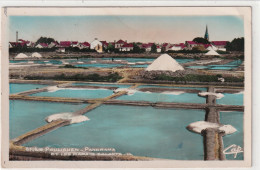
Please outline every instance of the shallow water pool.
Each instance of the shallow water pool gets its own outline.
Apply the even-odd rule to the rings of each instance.
[[[204,111],[198,110],[161,109],[155,109],[151,107],[123,106],[113,105],[103,105],[85,114],[91,119],[88,121],[60,128],[36,139],[24,145],[26,146],[49,147],[55,147],[59,148],[64,147],[76,147],[80,148],[85,147],[103,147],[115,148],[116,152],[125,153],[131,153],[138,156],[145,156],[158,158],[182,160],[203,160],[203,140],[202,136],[191,132],[186,129],[186,126],[191,123],[196,121],[203,120],[205,115]]]
[[[12,94],[18,93],[21,92],[30,90],[38,88],[42,88],[47,86],[49,85],[34,84],[24,84],[14,83],[10,83],[9,86],[9,93]]]
[[[117,84],[103,84],[99,83],[101,84],[97,83],[74,83],[71,85],[80,86],[99,86],[112,87],[127,88],[128,88],[132,85]]]
[[[74,88],[76,89],[70,88],[67,89],[65,88],[58,90],[54,92],[42,92],[29,95],[32,96],[40,96],[53,97],[57,97],[74,98],[78,98],[91,99],[102,98],[107,97],[113,94],[113,90],[101,89],[81,89]]]
[[[216,102],[217,104],[230,105],[243,105],[243,95],[244,97],[243,93],[233,93],[235,94],[227,93],[223,93],[224,97],[220,99],[217,99]]]
[[[105,68],[109,68],[118,67],[125,66],[122,64],[104,64],[98,63],[95,63],[91,64],[78,64],[74,66],[77,67],[94,67]]]
[[[188,93],[174,94],[174,92],[168,92],[171,94],[161,93],[143,92],[138,91],[131,95],[124,95],[117,98],[117,100],[125,100],[136,101],[140,101],[159,102],[166,102],[185,103],[204,103],[206,102],[205,98],[197,96],[199,95],[195,93]]]
[[[169,88],[184,89],[194,89],[203,91],[207,91],[207,88],[201,87],[183,87],[171,86],[167,86],[153,85],[140,85],[142,86],[138,86],[138,88]]]
[[[234,133],[229,135],[227,135],[223,137],[224,148],[226,148],[234,144],[239,146],[243,148],[244,147],[243,136],[243,119],[244,113],[242,112],[220,112],[220,122],[223,124],[229,124],[236,128],[238,130]],[[244,160],[243,153],[238,153],[237,157],[235,158],[234,159],[234,155],[226,155],[226,158],[229,160]]]
[[[10,139],[12,139],[46,124],[45,119],[48,116],[56,113],[67,112],[73,112],[81,109],[87,106],[87,104],[79,104],[59,103],[43,102],[33,101],[13,100],[9,100],[9,110],[10,108],[9,115],[9,119],[10,129],[9,131]]]

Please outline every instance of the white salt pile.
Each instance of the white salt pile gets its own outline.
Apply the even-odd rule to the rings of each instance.
[[[92,63],[97,63],[97,61],[89,61]],[[79,62],[78,61],[78,63],[79,63]],[[83,62],[82,61],[82,63],[83,63]]]
[[[70,124],[83,122],[89,120],[89,118],[83,115],[72,115],[74,114],[69,112],[67,113],[59,113],[51,115],[45,118],[45,120],[49,123],[51,122],[59,119],[70,120]]]
[[[220,99],[224,97],[224,94],[220,93],[206,92],[201,92],[199,93],[198,94],[198,95],[204,97],[208,95],[212,95],[216,96],[217,99]]]
[[[29,56],[27,56],[27,55],[23,53],[20,53],[14,58],[18,59],[25,58],[29,58]]]
[[[212,128],[217,129],[224,132],[226,134],[231,134],[237,131],[232,125],[222,125],[217,123],[213,123],[204,121],[197,121],[199,122],[194,122],[187,126],[187,129],[193,132],[201,134],[202,131],[208,128]]]
[[[32,61],[28,61],[29,64],[33,64],[35,62]]]
[[[55,91],[60,90],[60,88],[56,86],[49,86],[51,87],[47,87],[48,92],[57,92]]]
[[[42,58],[42,55],[39,53],[35,52],[33,53],[32,53],[31,57],[40,58]]]
[[[212,49],[209,51],[204,55],[219,55],[217,52]]]
[[[134,89],[124,88],[119,88],[115,90],[112,92],[117,93],[122,91],[126,91],[127,93],[127,95],[132,95],[138,91]]]
[[[153,63],[146,68],[146,71],[170,71],[174,72],[178,70],[184,70],[184,69],[177,61],[167,54],[164,54],[160,56],[155,60],[154,59]]]
[[[129,62],[126,64],[131,65],[135,65],[135,63]]]
[[[77,62],[77,63],[81,64],[85,62],[79,62],[81,61]]]
[[[162,92],[162,94],[166,94],[175,95],[179,95],[185,93],[184,91],[164,91],[166,92]]]
[[[69,64],[69,63],[63,60],[61,60],[62,64]]]
[[[224,82],[226,80],[223,78],[218,78],[219,81]]]

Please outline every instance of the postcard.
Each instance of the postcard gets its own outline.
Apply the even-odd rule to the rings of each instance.
[[[2,96],[2,167],[136,167],[159,168],[190,167],[251,167],[251,7],[144,7],[3,7],[2,12]]]

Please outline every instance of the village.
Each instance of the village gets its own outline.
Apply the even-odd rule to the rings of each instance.
[[[234,158],[223,154],[223,150],[230,142],[229,136],[233,137],[233,141],[237,141],[239,145],[243,146],[243,124],[240,119],[244,112],[243,100],[244,82],[244,37],[236,37],[231,41],[209,41],[208,27],[206,27],[205,35],[182,43],[151,43],[131,42],[121,39],[111,42],[101,41],[96,38],[90,42],[66,41],[57,41],[52,38],[42,37],[35,42],[19,39],[16,31],[16,42],[9,42],[9,68],[11,129],[10,134],[10,160],[70,160],[123,160],[133,161],[147,160],[234,160]],[[117,152],[107,153],[100,153],[90,152],[75,155],[46,152],[41,152],[45,146],[54,150],[58,148],[80,148],[87,147],[102,148],[106,147],[112,148]],[[36,115],[30,127],[25,123],[32,115]],[[239,154],[238,159],[243,160],[243,154]],[[19,108],[23,106],[24,110],[20,112]],[[34,107],[39,108],[35,114]],[[30,148],[38,148],[31,152]],[[231,122],[234,118],[238,123]],[[23,117],[22,121],[19,117]]]

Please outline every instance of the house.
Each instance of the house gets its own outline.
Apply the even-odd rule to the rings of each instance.
[[[142,44],[141,48],[145,49],[146,52],[150,52],[151,50],[151,48],[154,43],[148,43],[146,44]]]
[[[169,43],[163,43],[162,46],[163,49],[164,47],[165,51],[168,51],[172,45]]]
[[[125,43],[122,47],[121,45],[120,51],[132,51],[133,49],[133,44],[131,43],[127,44],[129,43]]]
[[[101,42],[103,47],[106,49],[108,46],[110,44],[105,41],[99,41]]]
[[[78,41],[71,41],[71,46],[73,47],[77,47],[78,45]]]
[[[48,46],[48,48],[51,48],[59,46],[58,42],[51,42]]]
[[[17,47],[19,43],[15,42],[9,42],[9,48],[13,48]]]
[[[87,42],[82,42],[84,43],[80,43],[76,46],[80,49],[89,49],[90,48],[90,44]]]
[[[161,52],[161,48],[158,44],[156,47],[156,50],[159,54]]]
[[[21,47],[28,46],[26,47],[30,46],[31,41],[30,43],[30,41],[26,41],[21,39],[20,38],[18,42],[9,42],[9,48]]]
[[[104,51],[103,50],[102,43],[99,41],[98,40],[96,37],[95,40],[90,43],[90,49],[94,49],[98,52],[100,53]]]
[[[71,41],[60,41],[59,47],[61,47],[66,48],[71,46]]]
[[[228,41],[212,41],[211,44],[215,46],[217,49],[217,50],[226,51],[225,45],[226,46]]]
[[[36,48],[48,48],[48,44],[44,43],[39,43],[39,44],[34,47]]]
[[[198,44],[196,42],[192,41],[185,41],[185,44],[188,50],[192,50],[193,47],[198,46]]]
[[[61,47],[56,50],[56,51],[60,53],[65,53],[66,49],[65,51],[65,48]]]
[[[119,41],[115,42],[115,47],[116,49],[120,49],[126,42],[127,44],[127,41],[124,41],[120,39]]]

